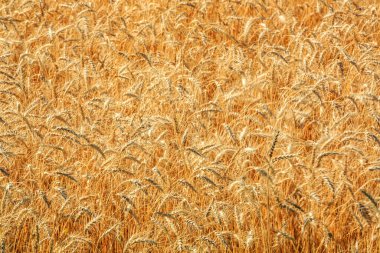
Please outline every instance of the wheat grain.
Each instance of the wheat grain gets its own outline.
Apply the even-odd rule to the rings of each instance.
[[[281,1],[160,1],[95,1],[64,3],[48,0],[33,1],[13,0],[0,5],[0,190],[1,197],[0,228],[1,252],[8,252],[193,252],[285,252],[376,251],[379,247],[379,163],[378,154],[380,142],[379,81],[380,48],[378,44],[380,6],[374,0],[350,1]]]

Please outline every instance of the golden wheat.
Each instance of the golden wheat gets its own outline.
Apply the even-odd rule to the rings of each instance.
[[[116,1],[94,0],[85,2],[40,0],[1,0],[0,5],[0,246],[1,252],[308,252],[380,252],[380,160],[380,67],[380,6],[378,0],[270,0],[212,1],[186,0]]]

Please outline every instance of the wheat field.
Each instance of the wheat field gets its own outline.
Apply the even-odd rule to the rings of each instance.
[[[0,0],[0,252],[380,252],[380,1],[338,0],[202,0],[102,1]]]

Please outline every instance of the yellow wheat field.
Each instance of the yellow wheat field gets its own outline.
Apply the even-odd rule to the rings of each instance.
[[[202,0],[186,1],[164,0],[142,1],[134,0],[104,1],[1,0],[0,8],[0,252],[380,252],[380,1],[338,0]]]

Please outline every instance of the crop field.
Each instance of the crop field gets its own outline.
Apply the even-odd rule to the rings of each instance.
[[[232,252],[380,252],[380,1],[371,0],[196,0],[192,1],[158,0],[97,0],[86,2],[53,0],[0,0],[0,252]]]

